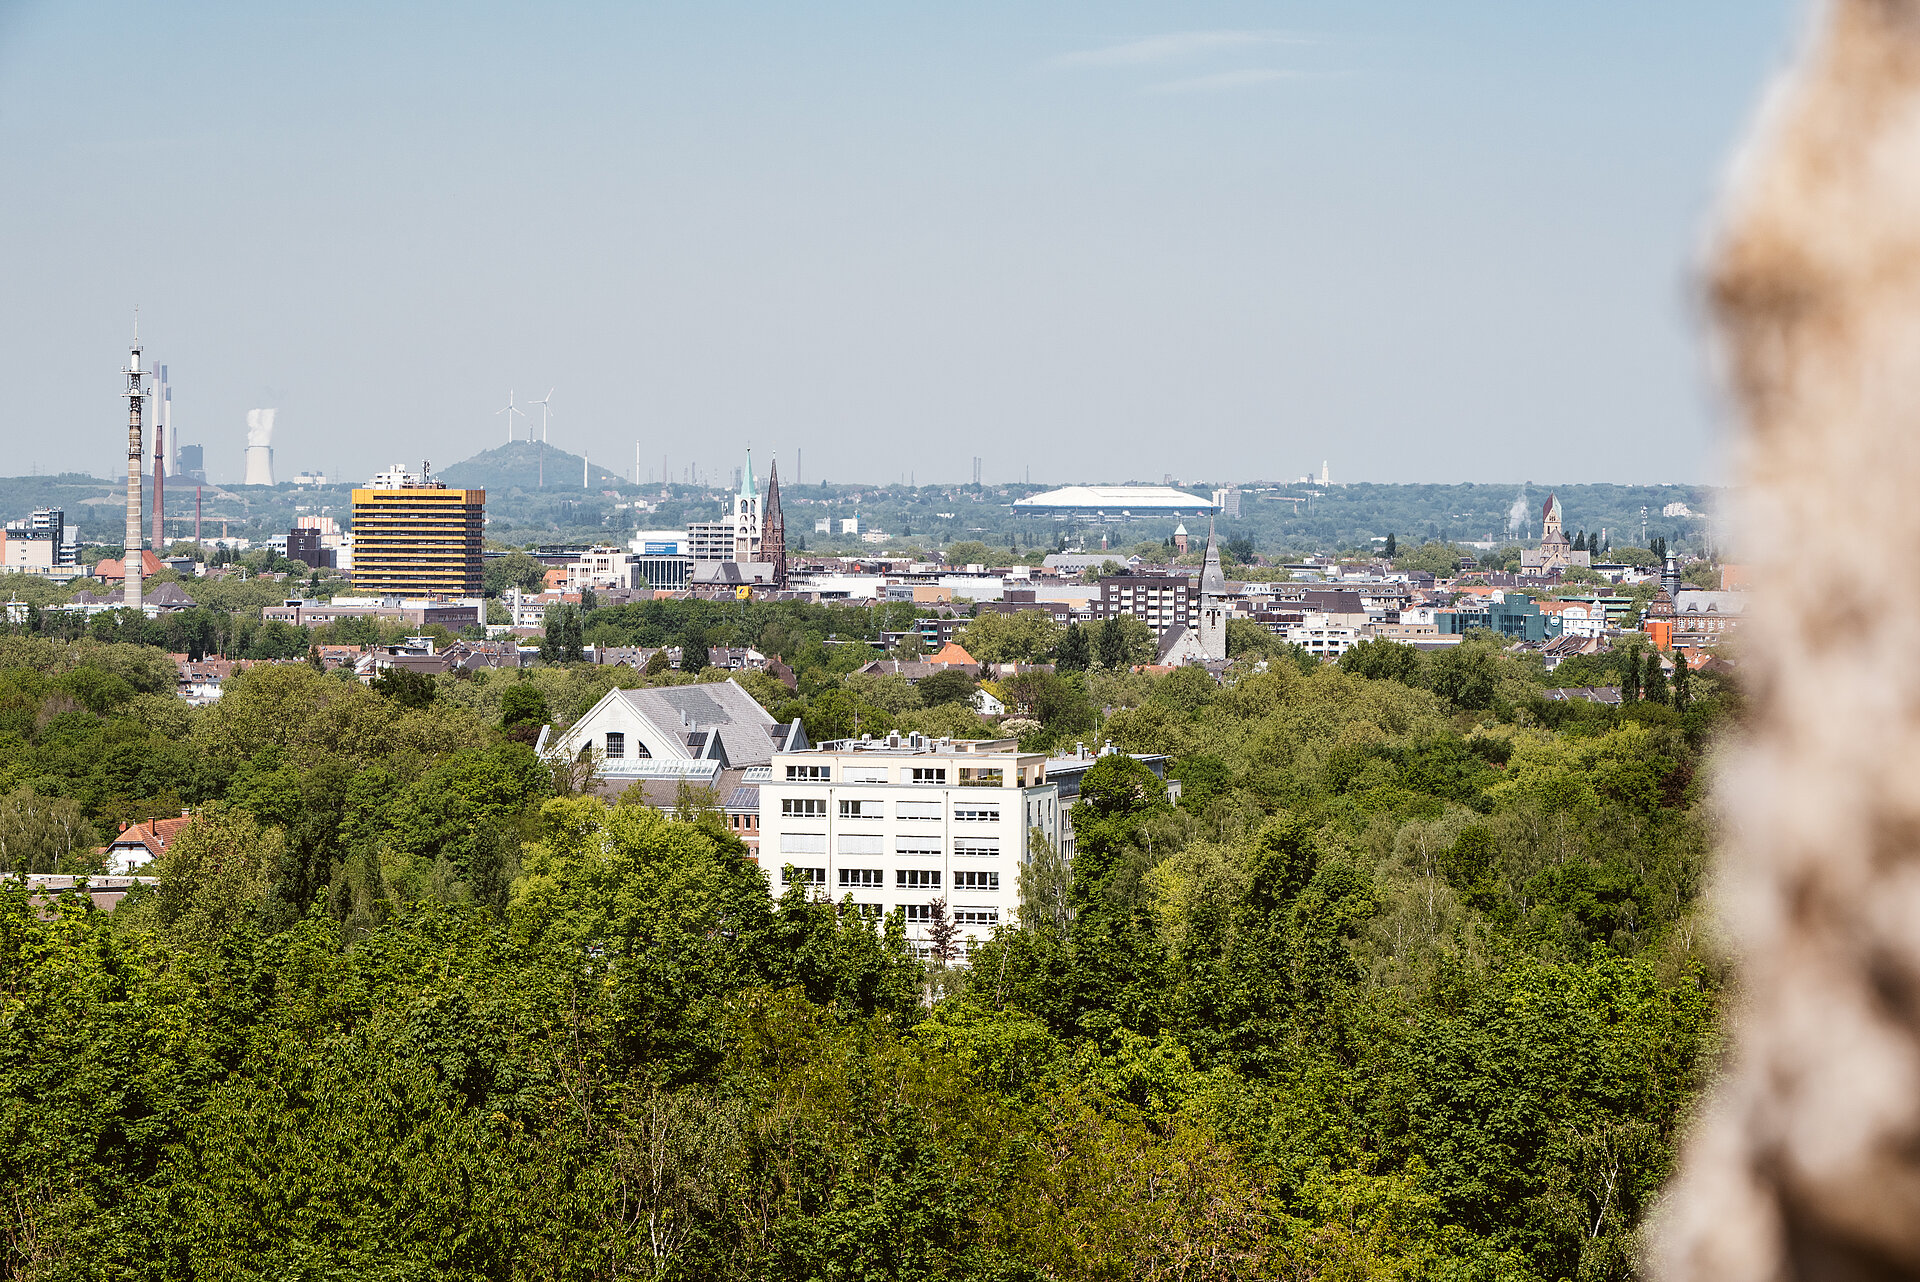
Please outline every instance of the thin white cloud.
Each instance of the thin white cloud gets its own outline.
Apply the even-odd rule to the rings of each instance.
[[[1215,73],[1160,83],[1149,87],[1146,92],[1161,94],[1207,93],[1237,91],[1295,77],[1299,73],[1273,68],[1246,68]]]
[[[1048,65],[1065,68],[1146,66],[1200,58],[1219,53],[1303,42],[1303,38],[1295,34],[1277,31],[1241,30],[1205,30],[1167,33],[1138,40],[1059,55],[1049,60]]]

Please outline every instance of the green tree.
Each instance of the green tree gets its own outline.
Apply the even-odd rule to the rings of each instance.
[[[947,564],[961,566],[972,564],[990,565],[995,564],[993,551],[984,543],[972,539],[950,543],[944,550],[943,555]]]
[[[922,678],[917,685],[921,704],[927,708],[949,703],[965,703],[970,701],[978,686],[970,674],[960,669],[944,669]]]
[[[1084,672],[1091,666],[1093,658],[1092,647],[1085,627],[1076,621],[1067,625],[1056,648],[1056,670],[1063,673]]]
[[[381,669],[371,682],[371,689],[404,708],[425,708],[435,700],[436,686],[432,678],[408,668],[396,665]]]
[[[524,551],[512,551],[500,557],[487,559],[483,567],[483,591],[490,597],[504,596],[511,587],[518,587],[526,594],[534,594],[544,590],[546,567],[539,561]]]
[[[96,837],[81,805],[69,798],[41,796],[31,784],[23,784],[0,798],[0,874],[33,873],[78,873],[101,870],[101,861],[94,856]]]
[[[1663,705],[1669,702],[1669,688],[1658,651],[1650,648],[1644,654],[1643,680],[1641,684],[1644,698],[1650,702]]]
[[[1380,680],[1393,680],[1409,686],[1422,686],[1423,668],[1420,652],[1413,647],[1383,638],[1368,638],[1349,648],[1338,658],[1338,665],[1342,670],[1359,676]]]
[[[539,687],[524,680],[508,686],[502,695],[500,725],[508,729],[521,725],[541,725],[548,721],[549,713],[545,696]]]
[[[983,611],[956,638],[966,651],[981,663],[1043,663],[1052,657],[1064,634],[1064,630],[1047,611],[1035,609],[1011,612]]]
[[[1383,549],[1383,555],[1390,561],[1397,556],[1397,541],[1396,536],[1391,530],[1386,537]]]

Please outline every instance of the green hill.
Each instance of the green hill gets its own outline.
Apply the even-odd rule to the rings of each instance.
[[[436,471],[435,477],[450,486],[505,491],[516,489],[527,490],[571,491],[623,488],[628,484],[624,476],[597,465],[588,466],[589,485],[582,486],[583,458],[552,446],[516,440]]]

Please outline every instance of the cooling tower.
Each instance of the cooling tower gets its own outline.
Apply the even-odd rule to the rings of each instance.
[[[247,444],[245,454],[245,485],[274,485],[271,441],[276,410],[271,408],[249,410],[247,414]]]

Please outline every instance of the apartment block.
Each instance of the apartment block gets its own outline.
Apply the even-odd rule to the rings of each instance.
[[[476,596],[482,592],[482,545],[486,492],[479,489],[450,489],[435,483],[424,482],[392,488],[356,488],[353,492],[353,580],[357,588],[378,594]]]
[[[1093,610],[1100,620],[1129,614],[1147,624],[1158,636],[1163,637],[1174,629],[1193,626],[1198,620],[1199,592],[1192,579],[1186,576],[1121,575],[1102,578],[1099,582],[1100,594]]]
[[[1017,914],[1019,870],[1026,861],[1030,830],[1037,829],[1057,847],[1062,825],[1059,789],[1048,781],[1045,754],[1018,752],[1016,740],[952,740],[893,734],[884,739],[840,740],[801,752],[776,753],[759,794],[761,863],[777,895],[796,883],[836,902],[850,896],[859,911],[874,917],[902,908],[909,937],[924,956],[934,900],[943,900],[964,941],[981,942]]]

